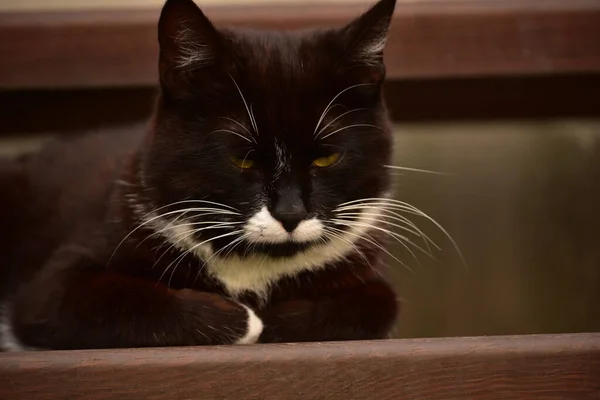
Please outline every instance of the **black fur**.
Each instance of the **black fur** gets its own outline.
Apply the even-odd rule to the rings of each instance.
[[[159,22],[161,91],[149,126],[109,135],[98,133],[50,145],[38,153],[7,163],[0,168],[0,184],[9,190],[2,200],[2,254],[0,298],[7,307],[3,315],[22,345],[52,349],[186,345],[234,343],[247,331],[247,312],[240,302],[252,307],[265,325],[262,342],[384,338],[394,321],[398,309],[393,291],[376,273],[380,255],[372,240],[378,240],[377,232],[371,232],[370,241],[356,240],[357,251],[319,271],[303,272],[272,284],[266,300],[252,293],[230,294],[219,280],[207,273],[203,260],[174,248],[149,225],[140,227],[142,214],[156,210],[173,213],[190,206],[180,201],[199,200],[232,206],[242,215],[206,215],[196,212],[185,213],[186,219],[194,222],[247,220],[264,205],[290,230],[300,221],[314,217],[343,231],[348,228],[329,222],[339,204],[362,198],[380,197],[389,189],[390,177],[384,166],[389,163],[392,148],[390,125],[381,93],[385,72],[382,49],[376,46],[386,34],[396,0],[383,0],[345,28],[284,33],[234,29],[216,29],[191,0],[167,0]],[[225,257],[259,255],[279,260],[286,269],[286,259],[330,238],[324,237],[313,242],[272,244],[241,242]],[[198,231],[193,239],[201,243],[238,228],[225,228]],[[313,161],[334,152],[343,154],[336,164],[326,168],[314,167]],[[230,245],[238,234],[211,241],[215,252]],[[254,167],[242,170],[231,162],[232,157],[254,161]],[[318,125],[325,108],[339,94],[330,111]],[[314,139],[317,124],[323,137],[338,132],[321,140]],[[177,260],[177,267],[166,270]]]

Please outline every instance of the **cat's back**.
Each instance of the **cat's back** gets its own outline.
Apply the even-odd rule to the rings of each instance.
[[[145,126],[133,126],[125,129],[96,131],[54,141],[45,145],[38,151],[10,160],[0,160],[0,189],[3,195],[0,201],[0,247],[4,260],[0,270],[0,281],[7,277],[11,270],[26,268],[42,263],[62,243],[71,239],[75,232],[90,231],[103,219],[112,188],[122,170],[122,166],[139,147],[144,138]]]
[[[123,165],[138,148],[143,138],[144,126],[134,126],[126,129],[91,132],[75,137],[50,143],[37,153],[29,156],[27,170],[33,199],[36,203],[40,201],[47,204],[48,200],[57,202],[52,205],[57,209],[68,209],[72,213],[77,212],[81,207],[86,208],[90,206],[95,202],[102,203],[103,198],[102,194],[108,190],[120,173]]]

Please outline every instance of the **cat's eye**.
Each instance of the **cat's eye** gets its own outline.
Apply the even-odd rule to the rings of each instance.
[[[234,165],[242,169],[248,169],[253,167],[255,163],[254,160],[247,158],[230,157],[230,162]]]
[[[313,161],[313,165],[317,167],[321,167],[322,168],[331,166],[335,164],[339,161],[341,157],[341,153],[337,152],[326,156],[317,158]]]

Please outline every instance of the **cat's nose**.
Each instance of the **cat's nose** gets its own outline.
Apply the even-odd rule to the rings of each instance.
[[[275,217],[282,225],[286,231],[290,233],[293,232],[303,219],[304,218],[293,214],[287,214],[285,215],[280,215],[276,217]]]
[[[272,212],[272,216],[279,221],[285,230],[290,233],[294,231],[300,223],[303,220],[307,217],[307,213],[304,207],[299,207],[293,210],[289,209],[283,209],[280,207],[276,207]]]
[[[272,199],[272,206],[271,213],[274,218],[279,221],[285,230],[290,233],[294,231],[303,219],[304,220],[308,215],[308,211],[302,198],[302,192],[299,185],[292,183],[287,183],[287,185],[280,186],[276,196]]]

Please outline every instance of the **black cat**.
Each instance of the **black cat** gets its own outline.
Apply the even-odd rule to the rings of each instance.
[[[160,94],[148,128],[110,134],[99,133],[60,142],[0,166],[0,183],[5,191],[0,203],[1,245],[2,250],[0,296],[2,305],[1,344],[5,350],[38,349],[65,349],[371,339],[386,337],[395,320],[398,306],[395,293],[377,272],[382,250],[381,216],[394,208],[389,196],[390,176],[386,168],[392,152],[390,125],[381,93],[384,79],[383,49],[396,0],[383,0],[342,29],[277,32],[215,28],[191,0],[167,0],[159,20],[160,68]]]

